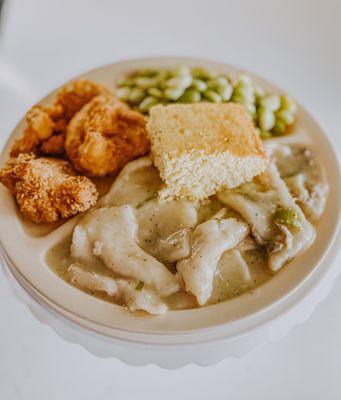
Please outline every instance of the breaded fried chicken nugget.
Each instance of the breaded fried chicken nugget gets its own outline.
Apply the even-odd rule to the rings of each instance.
[[[27,112],[26,117],[26,121],[27,125],[22,137],[16,141],[11,151],[11,156],[14,157],[21,153],[27,153],[31,152],[56,155],[60,155],[64,153],[64,144],[66,128],[71,118],[87,103],[94,97],[101,93],[108,91],[103,87],[90,81],[84,80],[69,83],[60,89],[56,96],[56,101],[52,107],[37,105]]]
[[[96,187],[89,179],[83,176],[77,176],[67,161],[50,158],[36,158],[31,154],[21,154],[16,158],[10,159],[6,166],[0,170],[0,180],[15,196],[21,212],[29,219],[36,223],[50,223],[60,219],[69,217],[81,212],[85,211],[96,203],[98,195]]]
[[[135,158],[143,155],[147,153],[149,149],[149,142],[146,131],[145,120],[142,114],[132,110],[126,105],[117,99],[113,94],[98,95],[87,104],[73,117],[68,126],[65,143],[66,152],[75,169],[87,175],[95,177],[101,177],[114,174],[120,170],[124,165]]]

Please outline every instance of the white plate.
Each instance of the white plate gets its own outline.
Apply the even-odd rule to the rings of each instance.
[[[299,140],[309,141],[309,144],[322,160],[329,185],[332,189],[327,202],[326,211],[317,227],[317,237],[312,247],[285,267],[270,281],[252,292],[226,302],[195,310],[173,311],[161,316],[136,317],[123,308],[92,297],[64,282],[45,264],[46,251],[70,232],[78,217],[49,232],[44,232],[21,219],[12,196],[2,186],[0,190],[0,240],[7,263],[13,275],[29,295],[24,297],[36,314],[50,324],[63,337],[82,344],[95,354],[118,357],[130,364],[141,364],[154,363],[167,367],[181,366],[190,363],[211,364],[228,356],[239,356],[268,341],[278,339],[291,329],[293,325],[306,317],[321,299],[328,285],[335,277],[337,271],[332,269],[332,260],[337,248],[336,239],[340,221],[341,190],[339,165],[332,146],[319,126],[305,109],[299,105],[298,117],[295,130]],[[126,61],[102,67],[80,76],[113,86],[115,80],[131,70],[147,67],[169,67],[184,64],[203,67],[230,73],[241,71],[233,67],[200,59],[168,58],[149,58]],[[21,121],[11,136],[2,153],[0,161],[4,162],[15,137],[21,134],[23,123]],[[254,80],[272,92],[282,92],[279,88],[250,73]],[[51,101],[53,93],[42,101]]]

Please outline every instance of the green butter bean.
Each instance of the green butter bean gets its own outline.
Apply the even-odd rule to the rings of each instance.
[[[196,103],[200,102],[201,98],[201,93],[193,89],[187,89],[184,93],[178,100],[179,102],[184,103]]]
[[[274,127],[275,123],[275,117],[274,113],[270,110],[268,109],[262,108],[258,110],[258,120],[259,126],[262,130],[269,131]]]
[[[271,95],[267,94],[260,99],[260,106],[264,108],[272,111],[276,111],[280,108],[281,104],[280,98],[278,95],[274,94]]]
[[[284,122],[286,125],[290,125],[293,124],[294,120],[295,119],[293,114],[288,110],[284,109],[280,109],[280,110],[276,112],[276,119],[280,119],[279,120]]]
[[[158,104],[158,100],[155,98],[151,96],[148,96],[140,103],[138,107],[141,112],[145,113],[149,112],[150,109],[157,104]]]
[[[206,90],[207,88],[207,83],[204,81],[200,79],[193,79],[192,85],[191,85],[193,89],[198,90],[196,91],[202,92]]]
[[[179,99],[183,94],[184,92],[184,88],[180,87],[168,87],[164,92],[164,97],[169,100],[175,101]]]
[[[204,92],[204,97],[211,102],[216,103],[221,103],[222,101],[222,97],[215,91],[211,89],[209,89]]]

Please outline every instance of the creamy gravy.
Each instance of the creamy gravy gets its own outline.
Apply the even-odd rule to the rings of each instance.
[[[269,152],[276,165],[253,182],[219,196],[214,196],[201,204],[183,200],[166,204],[159,203],[156,196],[161,184],[155,169],[148,158],[142,158],[131,163],[122,171],[105,197],[100,202],[99,207],[118,207],[127,204],[134,210],[135,218],[137,243],[141,251],[153,257],[173,274],[178,274],[175,261],[185,259],[194,251],[192,236],[198,226],[210,220],[225,221],[232,219],[246,222],[250,228],[249,234],[235,247],[224,252],[220,257],[213,278],[211,294],[205,305],[213,304],[233,298],[261,286],[272,277],[275,271],[310,245],[309,241],[304,241],[309,232],[312,241],[314,236],[314,229],[309,221],[315,221],[322,214],[328,190],[320,167],[309,150],[300,145],[274,145]],[[139,306],[147,299],[159,298],[163,305],[170,310],[190,309],[198,307],[198,301],[194,295],[185,291],[183,279],[178,279],[182,288],[170,291],[169,296],[161,295],[153,285],[147,285],[135,277],[123,277],[129,283],[130,297],[125,296],[135,308],[130,307],[121,297],[112,296],[100,290],[93,290],[78,284],[76,279],[70,277],[69,265],[79,261],[82,270],[115,280],[123,280],[121,274],[114,269],[108,267],[107,260],[101,256],[102,243],[96,241],[87,243],[95,254],[85,262],[77,260],[71,253],[72,236],[70,236],[50,249],[47,254],[46,259],[51,268],[63,279],[89,294],[110,302],[121,305],[127,305],[130,310],[147,309]],[[301,226],[298,230],[282,222],[274,222],[275,211],[282,206],[288,207],[298,214]],[[90,223],[82,228],[86,234],[87,229],[94,235],[95,226]],[[277,242],[268,246],[274,235]],[[108,226],[111,214],[108,208]],[[109,237],[106,246],[111,246]],[[141,301],[138,291],[144,296]],[[132,289],[136,288],[136,297]]]
[[[240,280],[228,283],[225,278],[230,275],[226,272],[226,268],[219,268],[216,272],[214,280],[214,289],[210,298],[207,304],[213,304],[230,299],[252,290],[268,281],[273,275],[266,265],[266,257],[264,253],[261,249],[243,250],[243,256],[250,270],[251,278],[250,285],[243,285],[239,286]],[[74,261],[71,255],[70,250],[72,238],[68,237],[50,249],[45,257],[48,264],[57,275],[70,284],[70,277],[68,273],[68,268]],[[163,299],[171,311],[172,310],[189,309],[199,307],[194,296],[182,290],[181,290]],[[89,267],[84,264],[84,270],[94,271],[109,277],[116,277],[102,263],[98,262]],[[88,294],[112,303],[119,304],[116,299],[103,292],[90,290],[82,288]],[[171,264],[170,269],[174,272],[175,266]],[[234,266],[230,265],[233,271]]]

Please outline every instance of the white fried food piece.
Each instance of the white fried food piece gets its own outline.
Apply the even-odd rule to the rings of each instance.
[[[21,153],[30,153],[30,152],[56,155],[60,155],[64,153],[64,145],[66,128],[71,118],[87,103],[94,97],[101,93],[106,92],[105,88],[95,83],[85,80],[81,80],[72,82],[62,87],[56,96],[56,101],[52,107],[37,105],[28,111],[26,115],[26,127],[22,137],[15,142],[11,150],[11,156],[14,157]]]
[[[149,149],[149,141],[147,135],[144,118],[142,114],[132,110],[126,105],[118,100],[114,95],[107,94],[96,97],[85,106],[73,117],[68,126],[65,144],[66,153],[76,170],[93,177],[102,177],[108,175],[113,175],[123,168],[128,162],[147,153]]]
[[[247,236],[249,229],[247,224],[234,218],[226,219],[211,219],[197,226],[194,231],[192,237],[191,256],[177,262],[177,269],[181,275],[184,281],[186,290],[190,292],[196,296],[199,305],[204,305],[210,297],[212,291],[214,275],[221,255],[226,251],[235,247]]]
[[[177,278],[165,266],[150,255],[143,251],[137,242],[137,233],[138,227],[134,210],[130,205],[124,206],[98,209],[87,213],[79,222],[74,230],[71,251],[72,256],[77,260],[91,266],[95,262],[97,257],[103,262],[108,269],[121,276],[143,282],[147,285],[155,288],[160,295],[165,296],[169,295],[179,290],[179,284]]]
[[[167,305],[151,290],[145,287],[138,282],[130,280],[120,279],[115,279],[96,272],[85,270],[82,266],[77,263],[72,263],[68,269],[68,275],[71,283],[75,286],[92,291],[99,291],[105,293],[119,302],[124,304],[131,312],[142,310],[155,315],[161,314],[165,313],[168,309]]]
[[[0,170],[0,180],[14,195],[17,201],[20,210],[27,218],[36,223],[51,223],[87,210],[96,203],[98,195],[96,187],[88,178],[76,175],[68,162],[61,160],[50,158],[37,158],[33,155],[21,154],[16,158],[10,159],[6,166]]]

